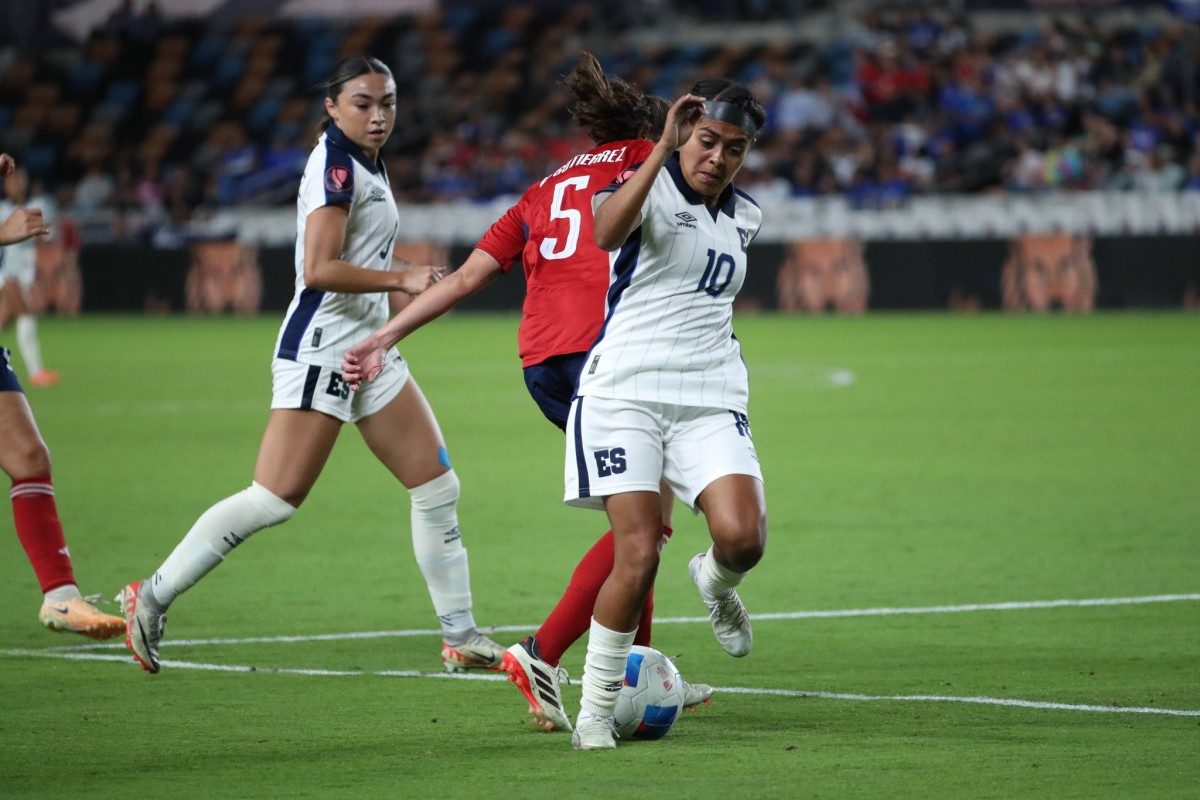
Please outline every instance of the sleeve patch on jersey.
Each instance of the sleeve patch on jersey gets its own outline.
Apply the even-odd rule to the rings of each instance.
[[[334,165],[328,168],[325,173],[324,182],[326,191],[332,194],[339,194],[348,192],[353,189],[353,170],[347,167]]]

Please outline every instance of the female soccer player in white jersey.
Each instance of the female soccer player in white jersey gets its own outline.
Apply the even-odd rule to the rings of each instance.
[[[761,471],[750,434],[747,372],[732,327],[732,303],[746,275],[746,249],[762,223],[761,209],[731,184],[766,118],[762,106],[747,88],[729,80],[704,80],[672,105],[663,133],[643,165],[594,198],[594,241],[610,253],[611,275],[606,322],[584,363],[568,420],[565,476],[567,504],[605,509],[614,532],[614,567],[595,602],[582,684],[583,698],[572,741],[577,750],[615,747],[613,713],[644,600],[657,572],[661,532],[660,477],[682,502],[705,515],[713,544],[690,561],[689,570],[709,611],[716,638],[730,655],[744,657],[751,648],[751,623],[735,588],[762,557],[766,539],[766,510]]]
[[[442,268],[422,267],[400,272],[390,270],[399,216],[379,153],[396,123],[396,87],[390,70],[374,57],[356,56],[338,63],[325,85],[328,126],[308,160],[297,200],[296,293],[278,335],[273,360],[273,401],[250,487],[208,509],[151,578],[129,584],[121,593],[130,650],[144,669],[154,674],[160,667],[158,651],[168,606],[254,532],[290,519],[313,487],[345,422],[355,423],[372,452],[410,492],[413,548],[443,630],[442,659],[447,669],[498,668],[505,649],[478,632],[473,618],[467,555],[461,541],[456,512],[460,486],[435,417],[402,358],[392,351],[386,377],[353,394],[338,371],[344,350],[388,321],[387,291],[420,292],[440,278]]]
[[[355,389],[381,374],[392,346],[504,274],[518,261],[523,262],[527,287],[518,339],[526,386],[546,418],[564,431],[574,390],[586,354],[601,329],[609,270],[608,255],[593,244],[591,202],[594,193],[645,160],[661,130],[668,103],[659,97],[648,97],[634,85],[605,75],[597,59],[586,51],[561,82],[572,98],[571,115],[597,146],[570,159],[551,174],[531,185],[516,204],[489,228],[465,262],[452,275],[407,305],[384,327],[348,351],[342,366],[343,378]],[[610,530],[591,547],[572,571],[567,588],[535,633],[510,647],[502,663],[538,724],[546,730],[572,730],[561,696],[559,663],[563,653],[589,630],[595,597],[612,570],[613,543]],[[642,608],[634,644],[651,645],[653,597],[651,589]],[[686,706],[707,702],[713,688],[702,683],[686,683]],[[663,494],[663,541],[671,535],[671,509],[674,498],[668,491]]]

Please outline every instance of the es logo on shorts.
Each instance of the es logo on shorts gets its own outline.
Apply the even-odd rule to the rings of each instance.
[[[625,472],[627,468],[626,453],[624,448],[617,447],[613,448],[594,451],[593,456],[596,462],[598,477],[607,477],[613,474],[619,474]]]
[[[329,384],[326,389],[327,394],[340,398],[344,400],[348,398],[350,391],[350,387],[343,379],[341,374],[337,372],[331,372]]]

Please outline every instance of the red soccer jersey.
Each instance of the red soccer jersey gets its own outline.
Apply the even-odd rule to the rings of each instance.
[[[593,233],[592,196],[609,185],[623,172],[644,162],[654,144],[645,140],[627,140],[607,143],[574,157],[548,177],[532,185],[512,208],[492,225],[476,246],[496,259],[506,272],[519,257],[523,261],[527,287],[518,339],[522,367],[534,365],[556,355],[587,352],[602,327],[609,276],[609,254],[595,246]]]

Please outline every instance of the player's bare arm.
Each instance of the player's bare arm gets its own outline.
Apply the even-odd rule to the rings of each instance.
[[[0,225],[0,246],[15,244],[35,236],[44,236],[50,233],[49,229],[43,221],[42,210],[35,208],[23,208],[15,211]]]
[[[671,155],[690,138],[696,122],[703,110],[704,99],[694,95],[686,94],[675,101],[668,113],[662,135],[645,162],[615,192],[597,196],[594,214],[594,237],[596,245],[607,252],[620,248],[641,222],[641,211],[660,169]]]
[[[500,276],[502,272],[500,263],[485,251],[476,248],[460,267],[427,291],[422,293],[381,328],[346,352],[341,368],[344,380],[356,391],[364,380],[372,383],[382,368],[384,353],[411,333],[445,313],[467,297],[477,292]]]
[[[349,216],[349,207],[345,204],[334,204],[316,209],[308,215],[304,239],[304,281],[306,286],[316,290],[347,293],[365,293],[409,290],[405,288],[412,278],[401,272],[368,269],[348,263],[340,258],[343,247]]]

